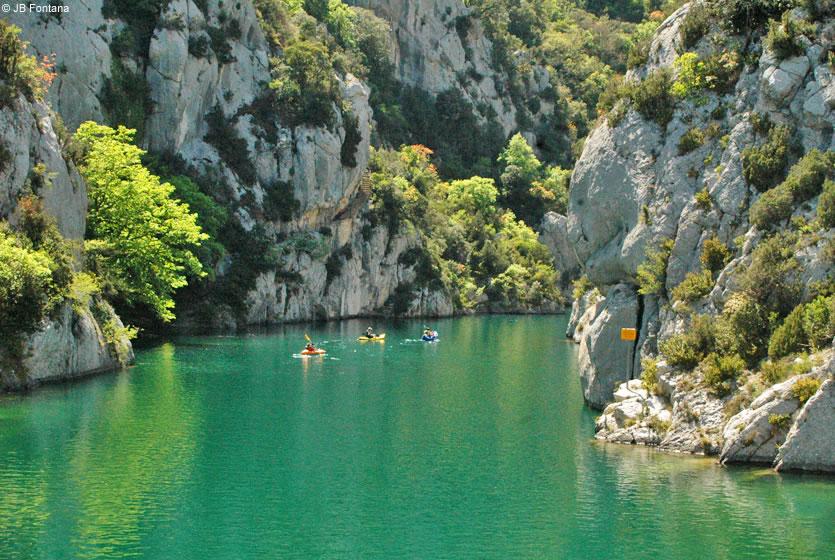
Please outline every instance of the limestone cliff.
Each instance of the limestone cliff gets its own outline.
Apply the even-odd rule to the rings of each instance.
[[[653,359],[659,354],[659,343],[695,330],[698,317],[707,317],[707,323],[732,318],[741,290],[757,291],[743,279],[746,270],[760,262],[768,240],[784,233],[792,256],[786,282],[797,287],[797,301],[809,301],[814,290],[831,291],[835,268],[830,252],[835,231],[816,221],[818,200],[816,192],[774,221],[753,223],[752,209],[785,175],[792,163],[816,150],[825,155],[835,149],[835,83],[831,62],[835,25],[830,17],[814,23],[797,42],[796,53],[779,56],[770,49],[763,30],[736,37],[712,21],[700,40],[685,46],[680,29],[697,1],[676,11],[658,30],[645,65],[629,73],[638,92],[615,106],[590,134],[572,176],[565,242],[573,247],[589,280],[606,298],[590,307],[586,300],[574,306],[571,337],[580,331],[581,374],[586,401],[605,412],[598,422],[598,438],[609,441],[649,444],[676,451],[722,453],[723,460],[774,463],[787,432],[799,433],[798,418],[817,417],[789,395],[798,376],[770,388],[751,363],[718,393],[706,386],[706,365],[672,368]],[[640,105],[640,97],[669,70],[671,81],[681,83],[685,61],[678,58],[688,50],[694,59],[716,61],[723,51],[735,70],[724,76],[725,85],[662,94],[650,105]],[[793,142],[785,169],[775,172],[768,185],[755,186],[754,163],[744,164],[754,149],[763,152],[777,144],[765,129],[787,131]],[[712,276],[704,271],[706,245],[730,248]],[[819,365],[808,374],[824,382],[833,375],[833,364],[825,352],[811,357]],[[660,261],[659,287],[641,287],[640,268]],[[641,388],[642,358],[649,358],[658,381],[653,393]],[[799,452],[794,447],[784,468],[806,468]],[[621,327],[637,328],[637,343],[619,341]],[[698,273],[710,283],[699,290],[678,288],[683,281],[695,283]],[[755,333],[736,330],[735,337],[754,346]],[[792,21],[809,21],[810,15],[797,8],[788,15]],[[763,355],[767,337],[750,354]],[[673,106],[669,115],[661,115],[667,102]],[[819,469],[835,467],[810,460]]]

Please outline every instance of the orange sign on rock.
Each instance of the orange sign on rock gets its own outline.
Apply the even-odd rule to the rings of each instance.
[[[628,341],[635,341],[637,338],[637,329],[633,328],[621,328],[620,335],[621,340]]]

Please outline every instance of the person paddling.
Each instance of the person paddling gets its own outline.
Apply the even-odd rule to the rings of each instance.
[[[308,341],[305,347],[305,350],[309,352],[314,352],[317,350],[315,346],[311,343],[313,342]]]
[[[376,337],[376,335],[372,326],[369,326],[366,331],[366,337],[370,339],[372,339]]]

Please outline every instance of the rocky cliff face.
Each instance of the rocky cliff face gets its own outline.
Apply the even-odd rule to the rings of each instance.
[[[335,107],[336,121],[332,127],[284,127],[275,117],[259,115],[252,107],[257,104],[270,81],[269,48],[250,0],[230,6],[210,0],[205,11],[189,0],[174,0],[168,4],[151,36],[147,54],[121,55],[112,47],[128,26],[125,21],[104,16],[102,2],[93,0],[59,20],[11,16],[38,55],[56,53],[59,72],[48,98],[72,129],[85,120],[108,121],[108,89],[126,70],[146,84],[151,111],[134,125],[144,128],[143,143],[153,153],[178,155],[196,172],[212,176],[227,187],[230,206],[246,231],[260,225],[275,242],[302,234],[314,237],[319,250],[296,250],[291,242],[283,245],[281,268],[261,274],[248,297],[248,324],[354,316],[381,312],[394,291],[414,275],[409,267],[398,264],[400,253],[420,243],[417,237],[370,227],[363,219],[369,192],[359,187],[368,161],[372,112],[368,105],[369,88],[350,74],[340,80],[344,107]],[[241,172],[216,145],[232,139],[207,140],[210,113],[217,110],[246,145],[248,170],[254,170],[254,178],[241,177]],[[279,184],[289,184],[300,207],[290,221],[270,221],[264,214],[263,204],[268,190]],[[205,38],[208,29],[233,22],[240,32],[227,39],[229,53],[224,59],[212,53],[195,55],[190,45]],[[441,293],[416,294],[408,314],[446,315],[452,313],[452,303]],[[355,165],[346,166],[339,155],[346,139],[345,108],[356,118],[360,137],[356,147]],[[422,73],[428,81],[422,85],[441,88],[444,80],[454,80],[446,55],[433,48],[446,62]],[[232,328],[234,319],[220,316],[215,327]],[[416,43],[407,57],[415,63],[416,51],[430,46]],[[326,270],[329,257],[340,271]],[[184,320],[190,317],[188,308],[181,311]],[[389,8],[409,12],[405,5]],[[82,208],[67,212],[82,216]],[[396,22],[412,21],[405,15]]]
[[[456,0],[438,0],[423,2],[414,2],[407,0],[351,0],[349,4],[370,9],[392,24],[392,41],[395,46],[393,56],[398,78],[402,83],[414,86],[436,95],[452,88],[459,90],[481,115],[494,114],[506,135],[519,128],[517,115],[518,111],[507,88],[507,75],[495,68],[492,59],[493,46],[480,21],[464,3]],[[548,72],[544,68],[534,67],[527,78],[528,96],[535,97],[550,87]],[[538,122],[553,109],[553,103],[543,100],[533,120]],[[536,145],[533,133],[528,131],[530,143]]]
[[[11,154],[9,161],[0,171],[0,218],[14,223],[18,197],[34,188],[33,181],[37,175],[43,183],[39,191],[46,212],[55,217],[58,228],[65,238],[78,244],[84,237],[87,200],[86,186],[73,164],[62,155],[62,149],[53,127],[55,123],[46,105],[39,103],[30,103],[21,96],[10,106],[0,109],[0,142]],[[50,320],[45,321],[40,330],[23,340],[24,354],[22,368],[13,368],[3,358],[5,349],[0,347],[0,390],[28,388],[45,381],[75,377],[118,367],[121,363],[132,359],[131,343],[123,334],[108,336],[106,332],[119,333],[122,326],[111,307],[95,298],[91,301],[72,304],[68,301],[59,307]]]
[[[598,424],[598,438],[609,441],[650,444],[677,451],[722,453],[723,460],[774,462],[788,432],[804,432],[797,419],[817,416],[787,395],[796,377],[767,390],[735,416],[728,400],[706,389],[699,375],[659,363],[657,396],[646,392],[636,380],[641,374],[641,358],[657,356],[659,342],[690,329],[692,315],[718,316],[729,313],[725,305],[738,290],[740,274],[752,264],[752,255],[770,233],[751,224],[750,209],[763,195],[745,176],[742,154],[745,148],[763,145],[763,134],[756,129],[763,120],[788,127],[796,141],[796,158],[815,149],[824,152],[835,150],[835,81],[830,60],[835,31],[832,18],[819,22],[812,36],[800,38],[799,53],[782,59],[766,47],[761,33],[752,35],[736,83],[725,92],[705,89],[694,98],[678,99],[668,124],[662,126],[630,104],[620,118],[603,119],[587,140],[572,177],[565,241],[574,248],[585,275],[607,297],[594,306],[575,304],[570,337],[581,332],[582,376],[585,397],[592,406],[605,409]],[[631,79],[644,80],[657,69],[672,68],[677,56],[690,49],[703,57],[717,49],[709,35],[686,49],[681,42],[680,28],[691,8],[689,4],[671,16],[659,29],[644,67],[632,71]],[[807,295],[810,286],[831,285],[835,268],[825,249],[835,232],[825,228],[798,244],[793,278]],[[673,299],[672,292],[689,274],[702,271],[701,255],[709,238],[733,249],[728,262],[722,263],[711,288],[686,305]],[[669,256],[663,263],[663,286],[652,294],[636,294],[639,267],[668,239]],[[788,232],[815,220],[816,196],[795,208],[790,219],[768,226]],[[799,451],[800,442],[816,440],[799,438],[783,468],[801,468],[821,461],[795,458],[811,453],[811,446]],[[630,343],[619,341],[615,334],[622,327],[638,328],[639,337],[628,366]],[[833,375],[832,362],[824,356],[810,375],[824,381]],[[774,414],[786,415],[787,423],[778,430],[763,428]],[[685,136],[695,130],[700,141],[688,147]],[[794,10],[791,18],[807,18],[802,10]],[[815,402],[825,402],[824,389],[820,389]],[[741,51],[745,43],[726,38]]]

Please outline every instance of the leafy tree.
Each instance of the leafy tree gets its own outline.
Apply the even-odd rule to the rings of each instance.
[[[272,60],[272,80],[269,85],[275,96],[276,107],[286,124],[293,126],[304,124],[315,126],[330,126],[334,117],[333,106],[341,97],[330,54],[324,45],[313,40],[301,39],[286,47],[283,58]]]
[[[77,129],[76,137],[87,149],[80,166],[89,186],[88,242],[87,249],[103,277],[127,305],[146,305],[162,320],[167,322],[174,318],[172,297],[176,289],[186,286],[188,275],[201,276],[205,274],[195,252],[207,236],[197,224],[197,216],[189,212],[189,207],[174,198],[175,187],[162,182],[143,166],[140,159],[144,152],[133,144],[135,131],[122,127],[115,129],[87,121]]]

